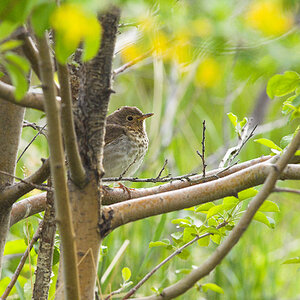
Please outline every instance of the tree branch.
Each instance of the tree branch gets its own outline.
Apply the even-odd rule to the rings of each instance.
[[[7,187],[2,191],[0,193],[0,202],[5,202],[10,205],[11,205],[21,197],[36,187],[33,185],[38,185],[44,182],[49,176],[50,175],[49,160],[47,159],[43,164],[35,173],[28,177],[23,180],[22,182],[16,183],[12,185]]]
[[[246,211],[238,223],[230,233],[228,237],[224,241],[208,259],[199,267],[193,270],[185,277],[176,283],[163,290],[160,295],[155,295],[138,299],[148,300],[171,299],[176,297],[184,293],[189,289],[192,288],[197,281],[206,276],[215,268],[230,251],[239,240],[242,235],[248,227],[252,219],[259,208],[270,194],[274,188],[276,182],[291,158],[300,145],[300,131],[298,131],[288,148],[279,159],[276,164],[272,164],[269,169],[269,172],[263,187],[251,202]]]
[[[60,119],[59,111],[55,95],[54,74],[47,37],[45,35],[38,39],[38,47],[40,55],[39,67],[40,69],[42,84],[45,100],[45,110],[47,118],[48,128],[48,137],[50,153],[50,167],[53,180],[55,200],[56,206],[57,220],[61,237],[63,259],[64,281],[66,299],[80,300],[76,251],[76,247],[74,239],[74,234],[69,197],[69,193],[67,185],[65,161],[63,147]]]
[[[46,206],[46,193],[40,193],[42,194],[35,195],[25,199],[13,204],[10,220],[10,226],[11,226],[23,219],[27,217],[31,216],[44,210]]]
[[[0,82],[0,97],[4,100],[12,103],[19,106],[37,109],[43,111],[44,111],[44,98],[42,94],[27,92],[24,97],[20,100],[17,100],[14,95],[15,95],[15,87],[12,86],[1,81]]]
[[[75,185],[82,186],[86,181],[86,176],[79,152],[73,117],[72,108],[72,99],[70,87],[69,77],[69,73],[67,65],[62,65],[58,63],[57,65],[58,75],[61,91],[61,99],[62,103],[61,110],[61,121],[65,147],[68,160],[68,167],[70,171],[70,176]]]
[[[274,168],[273,164],[266,162],[248,168],[214,181],[195,185],[177,190],[131,200],[103,207],[103,219],[110,220],[110,228],[106,227],[107,231],[101,232],[104,236],[110,231],[124,224],[148,217],[156,215],[186,208],[212,201],[225,197],[234,195],[243,190],[263,183]],[[300,166],[296,165],[288,165],[280,177],[282,179],[300,179]]]

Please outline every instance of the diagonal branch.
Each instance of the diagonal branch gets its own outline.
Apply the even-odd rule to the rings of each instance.
[[[300,145],[300,132],[299,130],[284,154],[280,157],[276,164],[271,165],[269,169],[269,173],[263,187],[251,202],[246,211],[238,223],[230,233],[228,237],[225,240],[207,260],[199,267],[195,269],[185,277],[176,283],[163,290],[160,294],[138,299],[150,300],[169,299],[174,298],[184,293],[189,289],[192,288],[197,281],[206,276],[215,268],[230,251],[239,240],[242,235],[248,227],[252,219],[259,208],[271,193],[274,188],[276,183],[287,164]]]

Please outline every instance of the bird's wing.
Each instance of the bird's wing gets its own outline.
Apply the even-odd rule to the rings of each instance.
[[[120,136],[124,134],[125,134],[125,127],[120,125],[112,124],[106,124],[105,142],[105,146],[106,145],[110,143],[114,140],[118,138]]]

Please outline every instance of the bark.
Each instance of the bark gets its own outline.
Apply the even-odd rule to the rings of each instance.
[[[0,169],[13,175],[15,174],[16,161],[20,138],[22,125],[24,114],[24,108],[15,105],[10,103],[5,102],[0,99],[0,154]],[[0,275],[3,257],[3,253],[7,235],[10,223],[10,219],[11,205],[4,200],[0,202]],[[0,189],[2,189],[9,185],[13,184],[13,178],[5,175],[0,175]]]
[[[39,300],[47,300],[51,279],[54,242],[56,230],[55,212],[54,205],[54,200],[52,192],[47,192],[47,204],[44,216],[42,228],[40,235],[40,243],[38,255],[36,273],[35,271],[36,278],[34,286],[33,295],[32,299]]]

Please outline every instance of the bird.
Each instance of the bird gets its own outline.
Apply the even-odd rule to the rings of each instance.
[[[106,118],[106,128],[104,149],[103,156],[104,178],[131,176],[136,172],[141,165],[148,148],[148,144],[149,142],[145,128],[145,120],[153,115],[153,113],[149,113],[143,114],[141,110],[136,107],[124,106],[115,111]]]

